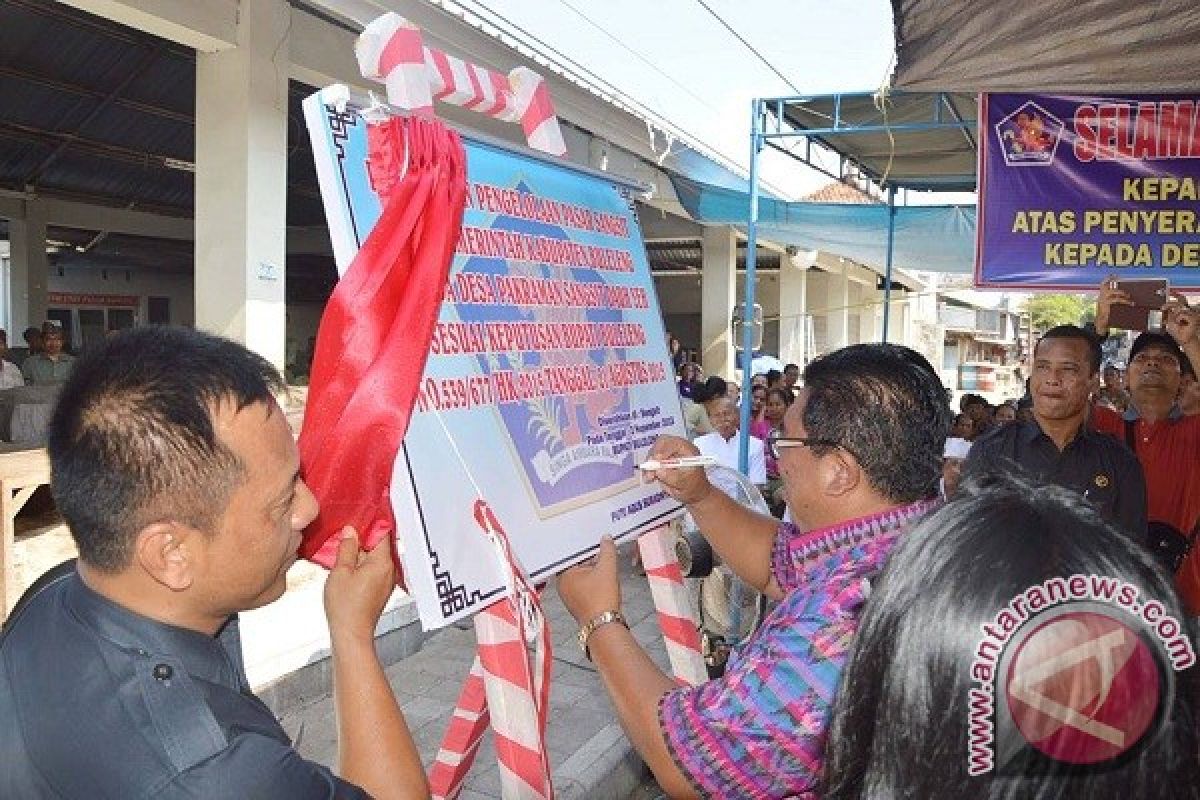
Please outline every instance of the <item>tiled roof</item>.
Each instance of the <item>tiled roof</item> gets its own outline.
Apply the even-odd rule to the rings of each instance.
[[[880,204],[881,202],[853,186],[839,181],[831,183],[803,198],[804,201],[826,203],[861,204]]]

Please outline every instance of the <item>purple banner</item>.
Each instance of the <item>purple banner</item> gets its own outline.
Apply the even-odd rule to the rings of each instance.
[[[984,93],[981,97],[976,282],[982,286],[1013,288],[1095,289],[1109,273],[1126,278],[1166,278],[1173,288],[1200,289],[1200,117],[1200,96],[1162,95],[1083,97]]]

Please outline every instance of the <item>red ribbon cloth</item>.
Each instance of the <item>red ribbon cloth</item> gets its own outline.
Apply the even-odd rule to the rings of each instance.
[[[316,344],[307,405],[298,444],[303,476],[320,503],[320,514],[305,532],[300,555],[328,567],[335,561],[340,528],[352,524],[368,549],[389,536],[395,526],[389,495],[393,464],[408,426],[461,227],[466,191],[466,155],[458,135],[437,121],[412,117],[397,117],[368,127],[368,166],[373,188],[383,204],[381,216],[332,294],[322,317]]]

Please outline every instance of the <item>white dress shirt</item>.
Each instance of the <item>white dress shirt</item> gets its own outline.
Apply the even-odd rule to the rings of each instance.
[[[725,440],[720,433],[714,431],[694,438],[694,443],[702,454],[716,458],[719,464],[734,470],[738,470],[739,441],[741,435],[735,434],[730,440]],[[751,436],[749,440],[748,463],[747,478],[756,485],[763,485],[767,483],[764,443],[761,439]]]
[[[21,370],[14,364],[6,360],[0,360],[0,390],[24,386],[24,381]]]

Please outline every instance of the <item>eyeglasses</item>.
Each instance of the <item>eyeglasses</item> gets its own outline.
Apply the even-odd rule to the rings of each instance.
[[[829,447],[840,448],[853,455],[845,446],[834,440],[816,437],[788,437],[780,435],[779,430],[774,430],[767,437],[766,444],[768,452],[772,459],[778,460],[780,456],[780,450],[791,447]]]

